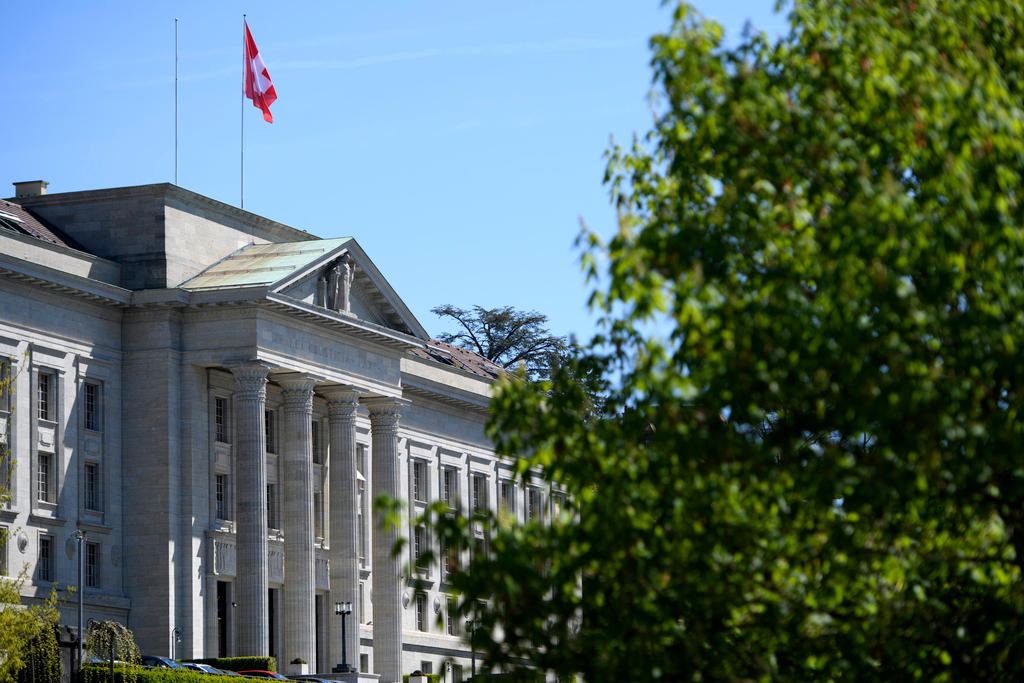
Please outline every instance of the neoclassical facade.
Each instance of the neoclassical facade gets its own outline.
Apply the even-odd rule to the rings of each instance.
[[[483,430],[496,367],[468,352],[432,340],[353,238],[323,239],[168,184],[49,195],[37,182],[16,184],[16,197],[0,203],[0,364],[12,383],[0,397],[0,438],[10,455],[4,476],[12,497],[0,514],[10,539],[0,551],[0,570],[9,576],[28,571],[22,594],[28,602],[76,584],[82,558],[85,618],[116,619],[131,627],[143,653],[190,657],[274,654],[284,672],[303,659],[310,671],[329,672],[345,659],[369,680],[396,681],[417,668],[458,680],[471,655],[460,640],[463,626],[448,618],[447,572],[459,556],[412,570],[432,539],[412,521],[431,500],[467,507],[500,507],[520,519],[546,514],[547,494],[515,483],[510,467],[495,457]],[[383,493],[404,502],[400,529],[379,524],[372,502]],[[75,625],[77,595],[62,604],[62,622]],[[410,540],[401,556],[391,552],[399,533]],[[350,603],[351,616],[336,616],[335,603]],[[415,592],[412,574],[426,586],[426,593]]]

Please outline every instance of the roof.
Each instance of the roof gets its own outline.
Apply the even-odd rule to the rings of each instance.
[[[81,250],[75,245],[70,244],[67,239],[60,235],[20,205],[0,198],[0,228],[27,235],[54,245]]]
[[[425,347],[411,349],[408,353],[413,356],[456,367],[476,375],[489,379],[495,379],[505,371],[500,366],[488,360],[476,352],[431,338]]]
[[[251,286],[270,285],[279,282],[349,241],[350,237],[269,244],[249,244],[236,251],[180,285],[182,289],[197,290]]]

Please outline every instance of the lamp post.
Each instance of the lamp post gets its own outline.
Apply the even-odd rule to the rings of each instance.
[[[471,657],[471,678],[475,679],[475,624],[473,619],[466,619],[466,626],[470,633]]]
[[[346,617],[352,613],[352,602],[335,602],[335,614],[341,617],[342,656],[342,660],[341,664],[335,667],[333,673],[348,673],[354,670],[348,663],[347,657]]]
[[[78,608],[77,617],[78,639],[77,645],[78,657],[77,657],[79,677],[81,676],[81,671],[83,663],[83,643],[84,639],[83,626],[83,585],[84,563],[83,545],[86,538],[86,532],[80,529],[75,531],[71,536],[77,540],[78,560],[78,580],[77,584],[78,596]]]

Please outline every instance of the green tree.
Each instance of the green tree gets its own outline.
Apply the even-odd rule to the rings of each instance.
[[[1015,349],[1024,337],[1024,204],[1019,197],[1024,159],[1024,8],[1018,2],[921,0],[886,2],[797,0],[787,33],[774,40],[753,32],[727,47],[720,27],[679,5],[669,32],[651,39],[657,117],[647,137],[609,150],[607,179],[621,228],[609,242],[585,233],[584,269],[602,285],[591,295],[604,327],[582,355],[610,379],[609,418],[587,423],[578,419],[585,392],[573,389],[576,373],[562,368],[540,386],[504,381],[494,400],[491,432],[499,452],[568,491],[575,508],[547,525],[494,526],[489,551],[453,580],[475,622],[474,648],[487,667],[583,674],[586,681],[718,680],[1018,680],[1024,673],[1024,477],[1021,409],[1024,357]],[[444,544],[470,543],[471,524],[439,513],[434,521]]]
[[[470,310],[448,305],[434,307],[431,312],[440,317],[453,319],[460,328],[456,332],[440,334],[438,339],[473,351],[502,368],[513,370],[522,365],[528,377],[533,380],[547,377],[553,364],[558,364],[570,348],[565,337],[552,334],[547,328],[547,316],[535,311],[521,311],[509,306],[488,309],[476,305]]]

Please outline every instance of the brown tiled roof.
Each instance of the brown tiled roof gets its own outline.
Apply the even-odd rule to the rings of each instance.
[[[504,371],[501,367],[473,351],[431,338],[424,348],[415,348],[409,351],[410,355],[457,367],[473,374],[489,379],[495,379]]]
[[[69,241],[18,204],[0,198],[0,229],[8,229],[59,246],[82,250],[75,245],[70,244]]]

